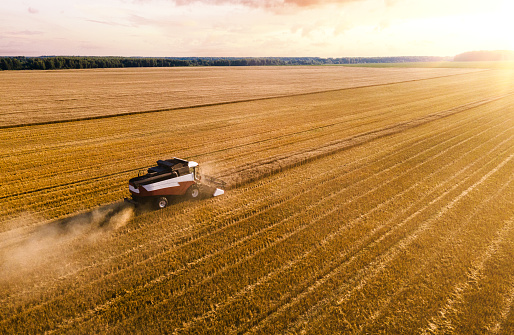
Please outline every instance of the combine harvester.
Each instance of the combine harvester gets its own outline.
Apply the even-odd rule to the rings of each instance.
[[[129,180],[129,189],[132,199],[126,198],[124,200],[134,205],[147,204],[155,205],[159,209],[165,208],[169,204],[171,197],[178,196],[185,196],[190,199],[196,199],[202,194],[217,196],[224,194],[225,182],[213,177],[200,174],[198,163],[177,158],[162,160],[157,160],[157,166],[149,168],[146,174],[143,174]]]

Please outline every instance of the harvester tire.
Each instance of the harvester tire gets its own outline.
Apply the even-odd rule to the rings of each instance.
[[[158,209],[162,209],[168,206],[168,199],[165,197],[159,197],[157,200],[156,204]]]
[[[186,193],[187,198],[192,199],[196,199],[199,197],[200,193],[199,188],[195,185],[193,185],[189,187]]]

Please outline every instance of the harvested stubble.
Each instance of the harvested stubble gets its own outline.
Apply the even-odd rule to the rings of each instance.
[[[249,135],[255,138],[234,140],[226,152],[207,139],[192,148],[199,159],[209,155],[210,164],[234,170],[269,157],[282,158],[301,154],[299,160],[288,161],[287,171],[260,171],[273,174],[234,188],[221,197],[194,203],[185,201],[163,211],[145,213],[114,232],[83,243],[69,242],[72,248],[61,271],[44,269],[35,276],[21,276],[2,282],[0,294],[0,332],[100,333],[174,332],[179,333],[320,333],[354,332],[359,333],[447,333],[512,332],[512,305],[514,214],[514,97],[499,84],[480,85],[486,72],[469,77],[457,92],[447,90],[457,82],[438,79],[416,87],[416,83],[401,84],[403,94],[376,87],[355,97],[327,94],[310,96],[311,114],[319,108],[319,116],[302,122],[293,119],[281,138],[277,132],[265,138],[265,127]],[[338,141],[411,123],[399,130],[340,149]],[[346,112],[336,101],[344,97],[349,105],[363,109]],[[272,118],[267,114],[252,113],[249,118]],[[370,103],[373,91],[382,98]],[[320,152],[306,150],[315,143]],[[231,156],[227,163],[221,158],[227,153]],[[304,127],[291,136],[295,127]]]

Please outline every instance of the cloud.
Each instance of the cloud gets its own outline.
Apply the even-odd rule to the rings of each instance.
[[[32,7],[30,7],[29,6],[28,11],[30,14],[35,14],[39,13],[39,10]]]
[[[103,21],[99,20],[87,19],[86,21],[99,24],[107,25],[112,26],[116,26],[129,27],[129,25],[123,24],[117,22],[111,21]]]
[[[40,35],[44,33],[41,31],[34,31],[28,30],[25,30],[21,31],[11,31],[6,33],[6,35],[24,36],[27,36]]]

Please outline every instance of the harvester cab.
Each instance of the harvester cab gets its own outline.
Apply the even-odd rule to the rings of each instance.
[[[155,205],[159,208],[165,208],[169,203],[171,198],[175,196],[186,196],[187,198],[194,199],[198,198],[202,195],[218,196],[224,194],[225,182],[211,176],[201,175],[198,163],[177,158],[163,160],[157,160],[157,166],[148,168],[147,173],[140,175],[129,180],[129,191],[131,194],[131,198],[125,198],[126,201],[135,205],[139,205],[143,203],[151,203]]]

